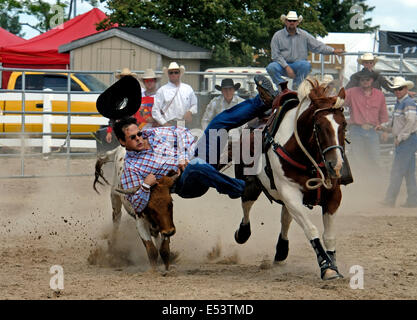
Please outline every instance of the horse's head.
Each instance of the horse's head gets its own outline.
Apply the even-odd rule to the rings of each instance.
[[[339,91],[338,96],[334,96],[330,97],[326,95],[326,87],[319,86],[315,84],[308,97],[311,99],[313,111],[313,122],[314,138],[317,144],[319,152],[325,164],[327,171],[331,178],[340,178],[343,161],[345,142],[346,121],[343,112],[343,108],[342,108],[345,96],[345,92],[343,88]]]

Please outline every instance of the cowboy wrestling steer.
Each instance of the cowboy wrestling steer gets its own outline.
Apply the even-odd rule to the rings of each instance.
[[[99,193],[96,187],[96,183],[103,184],[100,180],[101,177],[106,183],[111,185],[111,194],[113,228],[112,239],[114,239],[119,227],[122,213],[122,204],[128,214],[136,220],[136,227],[146,249],[152,269],[156,267],[158,256],[158,251],[157,247],[159,247],[159,253],[164,263],[166,270],[169,270],[170,254],[169,237],[175,234],[175,227],[173,221],[173,209],[172,198],[169,191],[177,177],[175,171],[159,179],[157,184],[152,189],[149,201],[144,210],[139,214],[136,213],[130,202],[126,199],[125,194],[131,194],[138,190],[139,187],[124,191],[121,187],[121,178],[124,168],[124,160],[126,152],[125,147],[119,146],[108,152],[103,156],[98,158],[95,167],[95,178],[93,186],[94,190]],[[105,179],[102,169],[103,164],[113,161],[113,165],[112,169],[113,177],[111,184]],[[155,247],[154,240],[157,245]]]

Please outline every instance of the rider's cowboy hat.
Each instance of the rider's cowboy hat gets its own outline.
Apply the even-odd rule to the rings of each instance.
[[[123,68],[121,72],[116,74],[115,77],[118,79],[120,79],[125,76],[132,76],[136,78],[137,78],[137,74],[132,72],[131,71],[129,68]]]
[[[156,79],[156,80],[162,77],[160,75],[156,75],[154,71],[151,69],[146,69],[144,73],[145,74],[139,75],[139,77],[141,80],[148,79]]]
[[[131,75],[126,75],[121,77],[118,81],[101,93],[96,102],[96,107],[99,113],[110,119],[120,119],[126,117],[131,116],[137,112],[141,103],[141,87],[137,78]]]
[[[357,61],[360,65],[361,64],[365,61],[374,61],[376,63],[378,60],[378,58],[371,53],[366,53],[364,54],[360,57],[357,59]]]
[[[411,89],[414,87],[414,83],[412,81],[406,80],[402,77],[398,77],[400,76],[396,77],[395,77],[392,82],[393,83],[392,87],[391,85],[388,86],[392,89],[394,89],[406,86],[409,88],[407,89]]]
[[[233,88],[237,91],[240,88],[241,84],[239,83],[234,84],[234,83],[233,79],[227,78],[226,78],[221,81],[221,85],[215,85],[215,88],[220,91],[224,88]]]
[[[299,17],[295,11],[289,11],[287,15],[282,14],[280,18],[283,23],[285,23],[286,20],[294,21],[296,20],[300,23],[302,22],[303,18],[303,17],[301,14]]]
[[[168,77],[168,71],[171,70],[179,70],[180,72],[180,76],[182,76],[183,75],[185,71],[185,67],[182,65],[180,66],[176,63],[178,62],[171,62],[167,69],[166,67],[163,67],[163,71]]]

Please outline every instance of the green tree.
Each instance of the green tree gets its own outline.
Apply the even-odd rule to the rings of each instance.
[[[100,29],[108,28],[113,23],[129,27],[139,27],[155,29],[192,44],[212,50],[213,56],[207,65],[213,66],[236,65],[234,66],[264,65],[269,56],[269,50],[270,40],[274,32],[283,27],[279,17],[290,10],[296,10],[307,18],[303,27],[314,34],[324,35],[327,31],[318,19],[318,0],[309,0],[310,5],[306,7],[305,1],[297,0],[284,0],[280,1],[272,0],[159,0],[148,1],[128,0],[107,0],[107,6],[110,11],[110,17],[100,25]],[[258,56],[258,61],[254,61],[254,56]]]
[[[365,0],[320,0],[319,7],[319,17],[328,32],[356,32],[354,33],[373,32],[380,26],[371,26],[372,19],[370,18],[363,19],[363,29],[361,26],[352,28],[351,19],[354,18],[353,21],[354,26],[356,22],[354,16],[359,12],[355,10],[350,10],[356,6],[362,7],[361,8],[363,16],[373,11],[375,7],[366,6]]]
[[[197,0],[154,0],[150,1],[126,0],[107,0],[106,3],[110,13],[109,17],[99,25],[98,29],[105,29],[117,22],[121,26],[146,28],[158,30],[172,37],[212,51],[212,59],[201,66],[208,67],[232,65],[237,66],[264,66],[270,62],[270,42],[273,34],[284,26],[280,19],[281,15],[293,9],[305,18],[300,27],[314,35],[325,36],[328,31],[343,31],[342,26],[349,25],[349,19],[354,15],[349,13],[350,7],[354,4],[363,4],[364,0],[349,0],[339,1],[341,5],[335,5],[335,1],[329,0]],[[365,14],[374,8],[363,5]],[[343,18],[343,22],[337,25],[333,21]],[[365,24],[369,28],[370,20],[368,19]],[[332,4],[338,8],[332,10]]]
[[[0,27],[14,34],[22,37],[24,35],[22,32],[22,27],[19,22],[19,18],[18,14],[20,13],[22,8],[22,4],[18,1],[12,0],[0,0]]]

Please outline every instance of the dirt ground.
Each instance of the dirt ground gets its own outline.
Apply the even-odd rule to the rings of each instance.
[[[198,199],[182,199],[174,195],[174,216],[177,232],[171,241],[171,249],[179,254],[179,259],[166,274],[160,265],[158,272],[151,272],[144,248],[136,232],[133,219],[124,213],[119,234],[116,254],[110,255],[106,246],[111,224],[111,210],[108,187],[101,187],[101,195],[97,195],[92,188],[93,176],[44,178],[0,179],[0,299],[239,299],[417,299],[417,210],[398,207],[405,200],[405,189],[401,193],[397,208],[385,208],[376,203],[383,197],[388,181],[388,171],[376,181],[365,176],[356,178],[355,183],[343,188],[343,199],[336,224],[338,233],[337,252],[338,266],[345,279],[328,282],[321,281],[315,254],[300,227],[293,221],[290,232],[290,252],[287,261],[281,265],[271,265],[280,228],[280,206],[270,204],[263,194],[253,208],[251,218],[252,236],[245,245],[236,245],[233,235],[241,219],[240,200],[232,200],[213,191]],[[25,168],[26,174],[63,174],[66,167],[65,160],[29,160]],[[56,294],[50,287],[50,268],[55,265],[62,266],[64,273],[64,289]],[[95,159],[71,160],[70,169],[74,174],[93,173]],[[2,158],[0,162],[0,176],[19,174],[21,164],[19,160]],[[351,266],[360,265],[364,273],[363,289],[351,289]],[[322,233],[321,213],[319,208],[310,211],[311,219]]]

